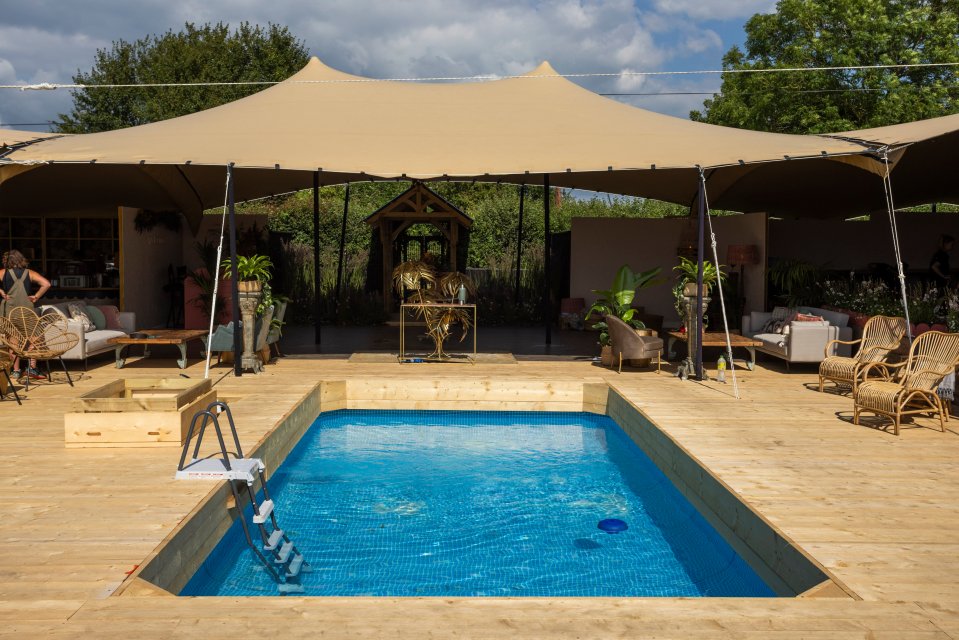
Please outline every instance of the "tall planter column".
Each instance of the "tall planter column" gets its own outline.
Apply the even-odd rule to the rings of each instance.
[[[258,374],[262,369],[262,363],[254,349],[254,338],[256,310],[262,300],[262,284],[258,282],[241,282],[239,284],[239,303],[242,321],[243,352],[241,358],[241,365],[243,369],[249,369]]]
[[[688,282],[684,289],[685,314],[685,322],[687,341],[687,357],[680,365],[676,375],[684,380],[690,377],[697,378],[697,354],[700,348],[699,341],[700,332],[704,329],[704,311],[712,299],[704,295],[700,302],[698,295],[698,287],[696,282]],[[703,370],[701,379],[706,380],[707,376]]]

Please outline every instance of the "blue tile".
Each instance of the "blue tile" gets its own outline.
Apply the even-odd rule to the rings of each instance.
[[[322,414],[269,482],[280,522],[315,570],[302,578],[306,595],[454,596],[773,596],[773,592],[609,417],[583,413],[345,410]],[[234,524],[185,588],[181,595],[276,595],[276,586],[245,545],[239,523]],[[605,517],[626,520],[628,531],[607,535],[596,526]]]

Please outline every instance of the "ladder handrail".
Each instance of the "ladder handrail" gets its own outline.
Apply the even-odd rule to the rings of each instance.
[[[261,517],[261,505],[258,501],[254,490],[255,478],[259,479],[265,501],[273,501],[269,491],[262,461],[250,459],[257,463],[254,478],[252,470],[244,476],[254,517],[254,523],[260,534],[263,549],[255,543],[242,509],[239,516],[246,542],[257,558],[266,568],[277,584],[298,584],[299,575],[312,570],[288,535],[279,528],[275,505],[269,507],[269,520],[273,530],[269,532]],[[191,420],[178,465],[178,471],[184,471],[187,466],[187,458],[195,433],[196,439],[190,464],[198,463],[203,437],[208,426],[212,423],[216,434],[224,467],[228,472],[233,470],[218,417],[225,412],[236,449],[235,458],[249,463],[244,457],[232,413],[228,405],[221,401],[214,401],[203,410],[196,412]],[[237,507],[241,505],[240,494],[236,483],[243,480],[235,480],[234,475],[229,475],[227,481]],[[278,537],[282,543],[270,546],[271,535]],[[239,466],[238,470],[242,471],[246,467]],[[281,589],[281,594],[290,592]],[[280,553],[283,548],[287,553]],[[263,551],[269,551],[267,556]]]
[[[232,469],[229,459],[229,454],[227,450],[217,415],[213,410],[218,409],[217,413],[226,413],[236,450],[235,454],[236,458],[243,458],[243,454],[235,424],[229,406],[221,401],[214,401],[206,409],[195,413],[190,424],[177,470],[183,470],[194,432],[197,432],[196,439],[192,459],[197,460],[205,431],[208,425],[212,422],[216,433],[225,467],[228,471]],[[195,424],[202,416],[202,420],[198,432]]]
[[[219,409],[219,413],[226,413],[226,414],[236,448],[237,457],[242,458],[244,457],[231,411],[228,405],[222,401],[214,401],[207,407],[207,411],[211,411],[215,408]]]

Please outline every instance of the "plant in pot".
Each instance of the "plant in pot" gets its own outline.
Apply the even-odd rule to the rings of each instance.
[[[263,367],[254,351],[254,338],[255,318],[262,310],[263,290],[270,280],[272,264],[268,256],[256,254],[249,256],[238,256],[235,264],[228,258],[221,263],[226,278],[235,277],[239,296],[239,304],[242,321],[242,339],[243,345],[242,368],[258,371]]]
[[[680,263],[673,268],[679,273],[679,280],[672,290],[674,297],[674,306],[685,328],[686,324],[686,298],[697,296],[699,268],[698,262],[684,257],[680,257]],[[708,296],[712,288],[717,282],[721,274],[725,277],[722,271],[723,265],[717,266],[708,260],[703,260],[703,278],[704,296]]]
[[[627,265],[623,265],[616,274],[609,290],[593,290],[599,297],[584,315],[587,319],[595,313],[603,318],[608,315],[613,315],[639,330],[645,329],[645,325],[636,316],[637,310],[631,306],[638,291],[662,283],[657,278],[661,271],[659,266],[644,272],[635,272]],[[599,343],[601,347],[601,363],[608,367],[613,362],[607,323],[601,319],[590,326],[599,331]]]
[[[257,254],[250,256],[237,256],[235,273],[238,283],[238,290],[242,292],[262,292],[263,284],[268,282],[271,277],[272,262],[268,256]],[[232,278],[234,273],[232,261],[227,257],[221,264],[225,278]]]

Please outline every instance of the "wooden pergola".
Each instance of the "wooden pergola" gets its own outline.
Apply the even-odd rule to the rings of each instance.
[[[414,182],[410,188],[367,217],[365,222],[378,231],[377,235],[382,253],[382,277],[381,288],[385,307],[389,308],[392,303],[391,287],[392,271],[404,258],[399,243],[412,226],[419,224],[429,224],[437,229],[445,242],[445,249],[440,257],[445,264],[441,265],[451,271],[457,271],[464,267],[458,256],[461,243],[468,237],[467,233],[474,221],[457,207],[428,188],[421,182]]]

